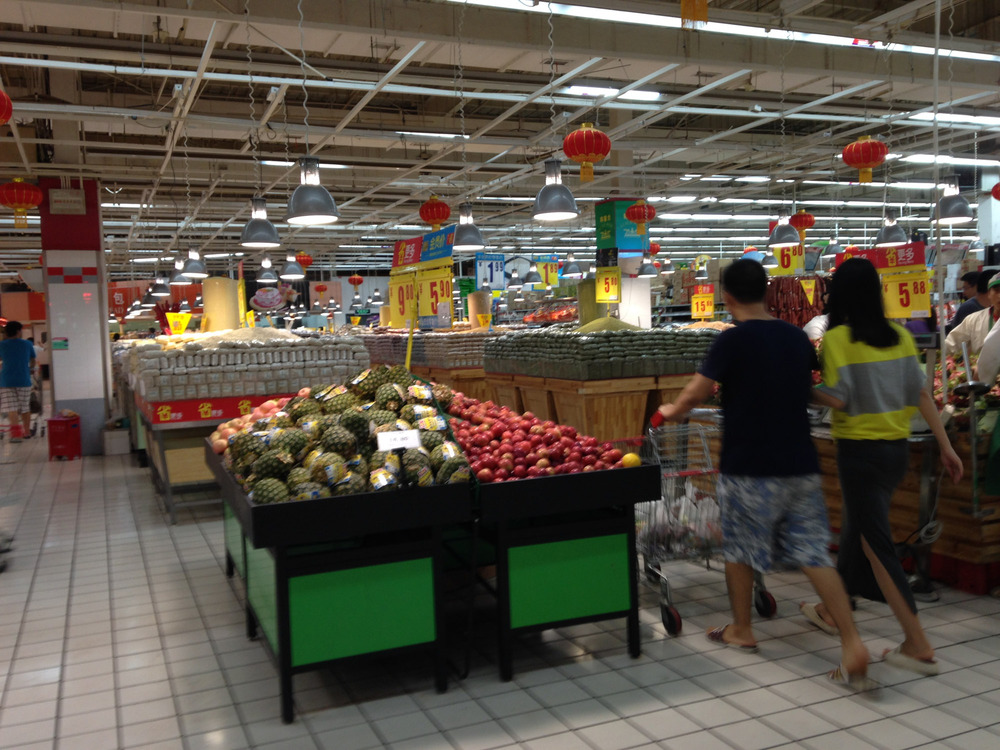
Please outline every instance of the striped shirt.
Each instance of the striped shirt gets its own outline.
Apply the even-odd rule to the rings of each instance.
[[[890,323],[900,336],[896,346],[877,348],[853,340],[850,327],[843,324],[826,332],[822,347],[823,382],[817,387],[845,403],[844,410],[834,410],[831,431],[834,438],[857,440],[894,440],[907,438],[910,434],[910,420],[918,406],[924,378],[911,334],[898,324]]]

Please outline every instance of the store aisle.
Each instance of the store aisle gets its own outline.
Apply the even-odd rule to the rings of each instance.
[[[470,676],[439,696],[432,688],[429,665],[420,659],[371,660],[295,677],[296,722],[280,723],[276,672],[261,644],[246,641],[238,589],[224,577],[220,512],[209,506],[181,512],[177,526],[167,526],[147,475],[126,456],[48,463],[44,439],[15,445],[0,441],[0,527],[16,531],[15,548],[0,579],[0,746],[5,750],[217,749],[348,750],[371,748],[480,750],[519,747],[534,750],[645,748],[793,748],[826,749],[939,747],[966,750],[1000,747],[1000,601],[946,590],[937,604],[924,605],[923,618],[943,666],[939,678],[920,678],[878,663],[871,673],[886,686],[879,692],[855,697],[821,677],[837,661],[836,641],[809,627],[797,613],[797,601],[811,595],[800,574],[772,575],[767,584],[779,603],[779,616],[758,624],[762,652],[757,657],[707,643],[702,629],[728,621],[722,573],[690,562],[666,566],[685,625],[682,637],[668,638],[660,627],[656,595],[643,585],[643,657],[632,661],[626,652],[621,621],[546,632],[519,644],[513,683],[498,681],[489,631],[476,631]],[[864,603],[857,614],[862,634],[873,654],[897,642],[897,629],[885,606]]]

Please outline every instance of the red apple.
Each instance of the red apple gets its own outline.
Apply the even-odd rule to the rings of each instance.
[[[479,481],[483,483],[491,483],[494,479],[494,475],[492,471],[488,468],[484,468],[476,472],[476,476]]]

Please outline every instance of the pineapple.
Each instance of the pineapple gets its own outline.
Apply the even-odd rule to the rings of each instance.
[[[402,388],[394,383],[385,383],[379,387],[375,394],[375,405],[377,409],[398,412],[404,402],[404,393]]]
[[[250,499],[256,504],[269,504],[285,502],[289,500],[289,491],[285,484],[278,479],[271,477],[261,479],[254,484],[251,492]]]
[[[335,495],[350,495],[363,493],[368,490],[368,482],[364,475],[354,472],[349,472],[346,477],[334,486],[333,489]]]
[[[275,478],[283,481],[295,465],[295,459],[286,452],[275,450],[268,450],[255,461],[252,466],[254,475],[261,478]]]
[[[270,440],[270,449],[281,450],[287,452],[298,462],[305,454],[311,442],[309,435],[301,429],[289,428],[281,431]]]
[[[448,460],[453,458],[462,457],[462,452],[459,446],[453,442],[447,441],[436,447],[431,452],[430,458],[432,467],[437,471],[440,470],[441,466]]]
[[[348,472],[347,466],[342,458],[337,453],[324,453],[313,464],[311,468],[312,481],[329,486],[333,486],[344,478]]]
[[[341,415],[340,426],[350,431],[360,443],[369,440],[371,433],[369,425],[369,418],[367,414],[356,410],[346,412]]]
[[[312,482],[312,473],[310,469],[303,466],[298,466],[290,470],[287,479],[287,483],[290,489],[294,490],[300,485]]]
[[[421,430],[419,434],[421,445],[426,449],[431,452],[436,448],[445,442],[445,437],[441,432],[428,430]]]
[[[442,409],[446,409],[451,403],[453,399],[454,393],[447,385],[441,384],[432,384],[432,394],[434,398],[438,403]]]
[[[368,419],[377,426],[380,425],[396,423],[397,415],[394,411],[376,408],[368,411]]]
[[[358,441],[354,433],[342,426],[338,425],[332,427],[325,431],[321,440],[322,445],[325,450],[336,452],[345,458],[351,457],[357,453]]]
[[[324,402],[324,411],[329,414],[338,414],[355,408],[360,405],[361,401],[355,394],[345,389],[343,392],[336,392]]]
[[[405,366],[401,364],[391,366],[388,371],[389,380],[405,389],[414,383],[414,379],[411,373],[406,370]]]
[[[455,457],[446,459],[438,471],[436,478],[438,484],[453,483],[460,481],[466,482],[470,480],[471,476],[471,470],[467,461],[464,456],[457,456]]]

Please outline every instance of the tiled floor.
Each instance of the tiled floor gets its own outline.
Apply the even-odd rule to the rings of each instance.
[[[432,688],[429,666],[421,659],[370,660],[295,677],[296,722],[286,726],[279,720],[277,673],[261,643],[246,641],[238,586],[224,578],[220,512],[211,506],[185,510],[171,527],[158,506],[147,472],[126,456],[47,463],[44,440],[15,445],[0,440],[0,527],[16,531],[16,546],[0,579],[0,748],[7,750],[147,748],[161,750],[266,748],[344,750],[371,748],[478,750],[521,747],[536,750],[671,748],[678,750],[785,748],[827,749],[939,747],[967,750],[1000,748],[1000,601],[942,589],[940,602],[923,606],[922,614],[944,670],[937,678],[920,678],[878,663],[871,672],[885,687],[876,693],[853,695],[822,677],[837,661],[836,641],[805,624],[795,603],[812,595],[800,574],[769,575],[768,585],[780,604],[777,618],[757,623],[762,652],[755,656],[709,644],[701,633],[706,626],[727,622],[727,604],[721,572],[683,561],[666,566],[685,625],[682,637],[667,637],[660,624],[655,592],[643,585],[643,656],[635,661],[626,654],[621,620],[546,632],[520,642],[513,683],[498,681],[489,630],[475,630],[469,675],[440,696]],[[856,613],[864,639],[875,655],[898,641],[898,630],[886,607],[864,602]]]

